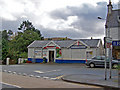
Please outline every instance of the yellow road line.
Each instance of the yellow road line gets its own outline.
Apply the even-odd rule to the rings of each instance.
[[[59,79],[63,77],[65,75],[61,75],[61,76],[56,77],[56,79]]]

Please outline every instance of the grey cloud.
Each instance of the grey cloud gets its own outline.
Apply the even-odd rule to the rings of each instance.
[[[40,29],[42,33],[43,36],[48,38],[53,37],[63,37],[76,38],[85,38],[90,37],[101,36],[101,33],[95,34],[97,33],[87,32],[82,31],[82,33],[78,31],[76,31],[73,29],[65,29],[64,31],[62,30],[54,30],[47,28],[41,27],[41,29]]]
[[[56,10],[52,12],[50,13],[52,14],[50,14],[53,19],[62,19],[67,20],[67,17],[72,16],[77,16],[78,18],[78,20],[72,23],[70,26],[72,26],[76,29],[80,30],[80,31],[82,30],[81,34],[80,32],[78,32],[73,31],[70,36],[75,35],[73,36],[77,38],[78,37],[82,38],[86,37],[97,36],[104,35],[104,25],[103,28],[98,28],[97,26],[98,22],[102,23],[101,21],[96,18],[99,16],[100,16],[104,18],[105,18],[106,14],[107,7],[106,9],[106,7],[107,3],[105,2],[98,2],[96,7],[92,5],[88,4],[83,4],[81,9],[81,7],[75,7],[67,6],[65,9],[61,10]],[[67,12],[67,14],[63,12],[66,10],[70,11],[69,12],[68,14]],[[77,35],[75,34],[76,32],[77,34]]]
[[[81,7],[75,7],[67,6],[67,7],[62,9],[58,9],[54,11],[51,12],[50,15],[53,19],[61,19],[68,20],[66,19],[70,16],[78,16],[78,20],[72,23],[71,26],[75,27],[74,28],[74,29],[69,29],[61,30],[52,30],[48,28],[47,29],[42,26],[43,25],[36,26],[41,32],[44,37],[66,37],[66,36],[70,38],[84,38],[97,36],[104,35],[104,25],[103,28],[98,28],[97,25],[98,22],[102,22],[99,20],[97,20],[97,16],[101,16],[101,17],[105,18],[106,14],[107,7],[106,9],[106,7],[107,3],[105,2],[98,2],[97,5],[97,7],[95,7],[89,4],[84,4],[81,9]],[[30,20],[33,24],[35,27],[34,22],[35,22],[34,19],[36,20],[38,19],[35,19],[39,17],[35,17],[33,12],[25,12],[18,16],[16,14],[17,20],[15,21],[8,21],[3,19],[2,22],[2,29],[6,29],[8,30],[10,29],[14,31],[17,31],[18,26],[19,26],[22,21],[28,19],[26,20]],[[23,18],[19,17],[22,15],[25,15],[29,18]],[[76,31],[74,30],[75,29],[81,30],[82,30],[82,34],[80,31]],[[35,5],[38,2],[34,2]],[[41,16],[40,18],[42,18]]]
[[[105,2],[98,2],[96,7],[92,5],[88,4],[83,4],[81,9],[81,5],[80,7],[76,7],[68,6],[67,7],[62,9],[58,9],[50,13],[51,17],[54,19],[65,19],[66,20],[68,16],[78,16],[80,18],[81,17],[85,18],[92,19],[96,18],[96,16],[101,15],[103,17],[105,17],[106,13],[106,7],[107,3]],[[68,11],[68,13],[65,12]]]

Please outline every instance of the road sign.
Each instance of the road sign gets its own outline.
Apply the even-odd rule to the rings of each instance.
[[[112,41],[112,45],[115,46],[120,46],[120,41]]]
[[[109,48],[111,48],[112,43],[106,43],[106,47]]]
[[[106,42],[108,43],[112,43],[112,38],[108,37],[106,37]]]

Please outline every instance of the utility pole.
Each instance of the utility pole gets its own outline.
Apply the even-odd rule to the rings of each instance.
[[[111,68],[112,55],[112,38],[110,38],[110,29],[107,25],[108,29],[107,28],[105,36],[104,39],[105,44],[104,42],[105,46],[105,67],[104,65],[105,69],[105,80],[107,80],[107,63],[109,63],[109,64],[110,77],[109,77],[111,80],[111,74],[112,70],[111,72],[112,68],[111,70],[112,66]],[[100,17],[97,18],[100,19],[105,20],[107,20]],[[110,50],[110,48],[111,48],[111,49]]]

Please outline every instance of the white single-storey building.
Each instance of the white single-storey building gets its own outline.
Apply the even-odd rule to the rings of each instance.
[[[54,40],[48,41],[50,40],[46,41],[35,41],[31,43],[28,47],[28,61],[33,61],[31,62],[36,61],[34,62],[39,63],[43,62],[43,58],[46,58],[47,60],[47,62],[65,63],[85,63],[86,59],[89,58],[90,58],[94,56],[103,55],[104,51],[103,44],[102,46],[102,41],[99,39],[80,39],[78,40],[60,40],[52,41]]]

